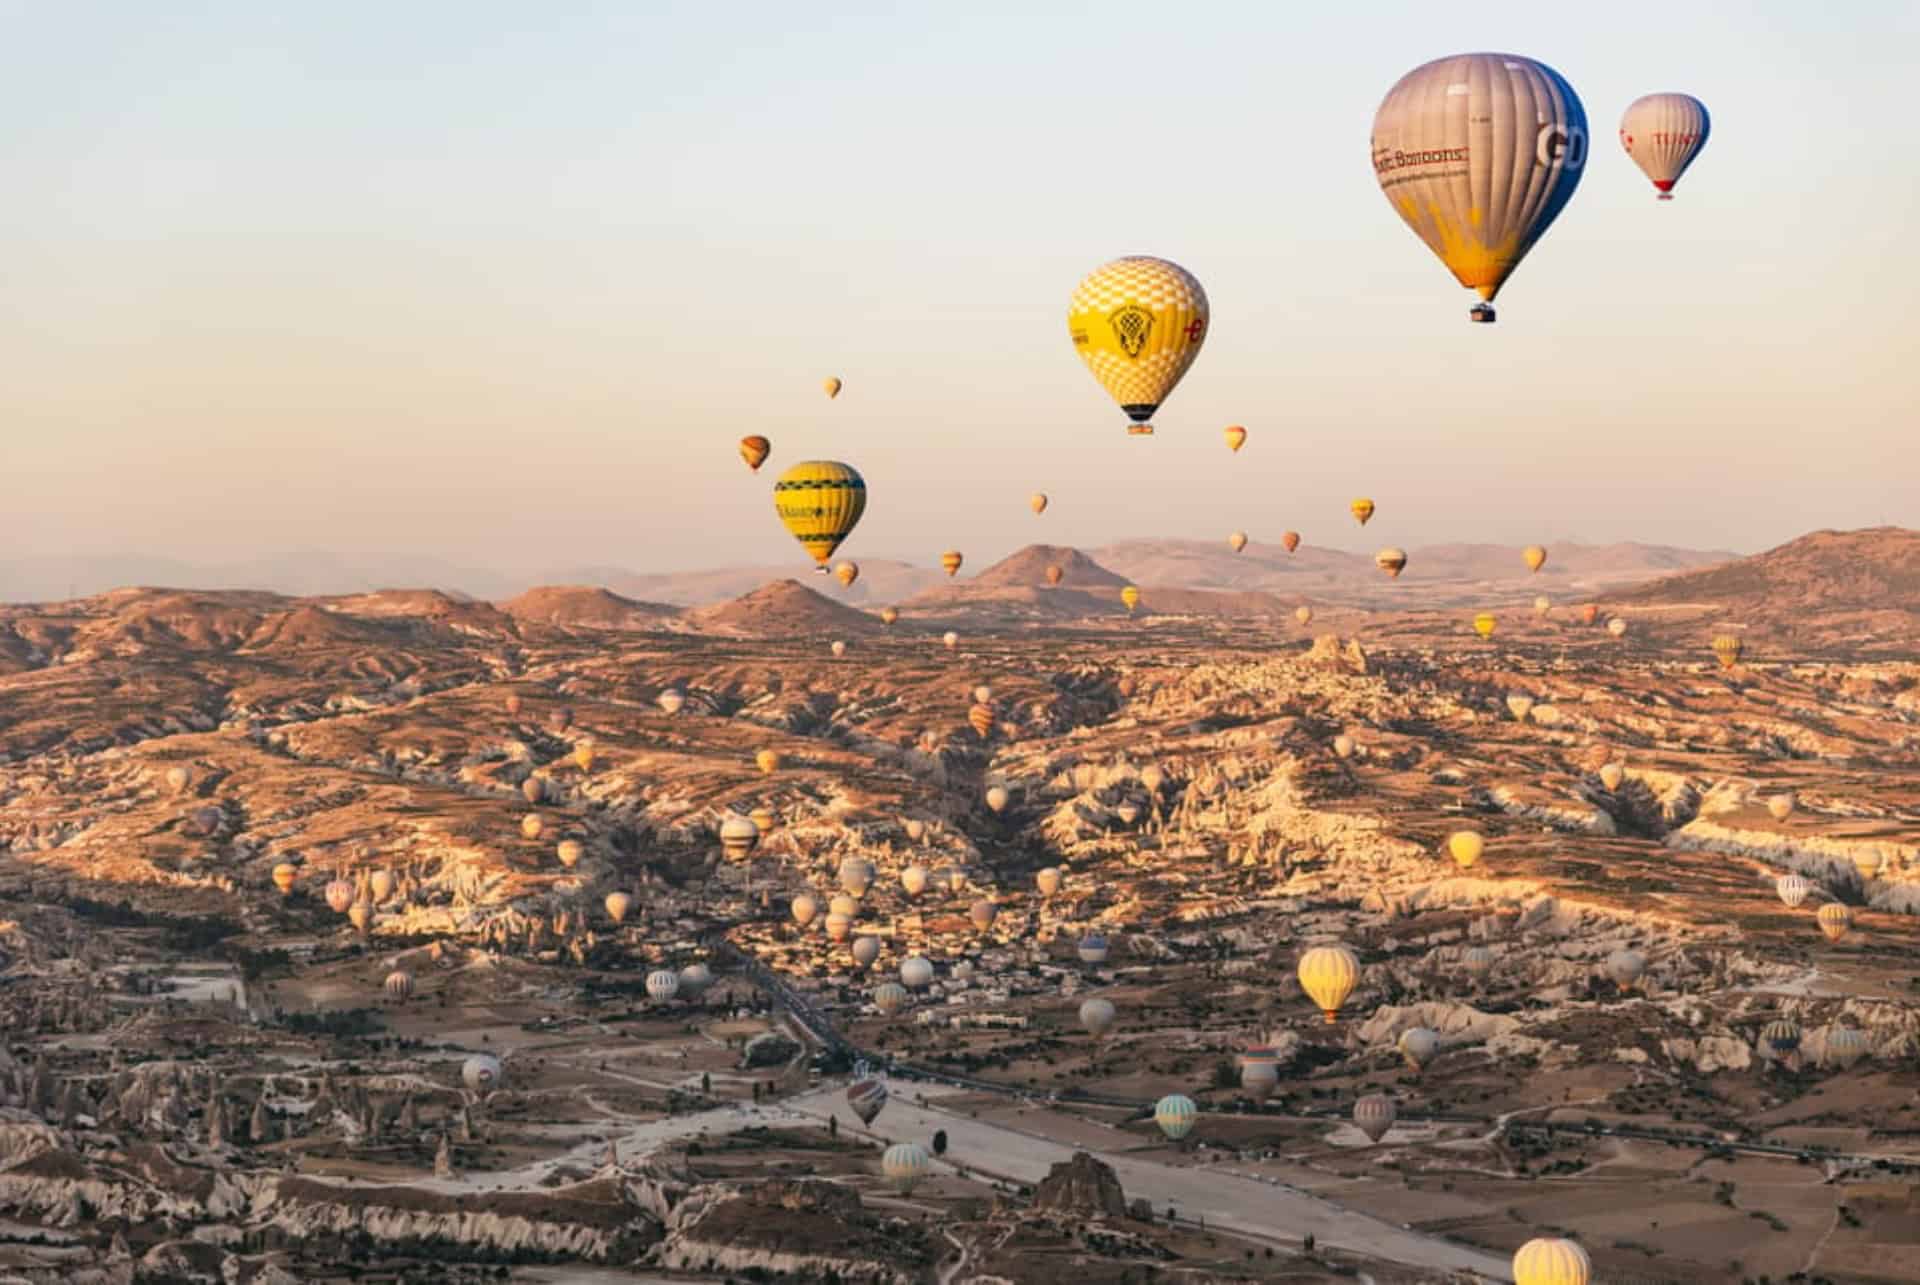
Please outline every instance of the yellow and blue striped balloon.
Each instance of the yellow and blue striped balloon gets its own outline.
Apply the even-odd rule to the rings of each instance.
[[[796,464],[783,473],[773,487],[776,511],[783,524],[815,560],[818,572],[827,573],[830,558],[862,517],[866,504],[866,486],[858,470],[838,461],[809,460]]]
[[[1155,1122],[1168,1139],[1177,1141],[1188,1135],[1193,1129],[1197,1119],[1197,1107],[1191,1099],[1182,1094],[1169,1094],[1160,1099],[1156,1105],[1154,1114]]]

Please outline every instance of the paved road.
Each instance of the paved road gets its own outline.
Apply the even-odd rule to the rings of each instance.
[[[1178,1166],[1139,1156],[1097,1150],[1093,1154],[1113,1167],[1129,1200],[1145,1196],[1157,1211],[1173,1205],[1185,1219],[1203,1216],[1208,1226],[1227,1232],[1295,1242],[1311,1233],[1319,1244],[1423,1269],[1476,1272],[1498,1282],[1511,1280],[1507,1258],[1461,1246],[1340,1207],[1300,1190],[1221,1172],[1219,1166]],[[878,1132],[896,1138],[928,1138],[937,1130],[946,1130],[949,1140],[948,1158],[1027,1184],[1037,1183],[1055,1163],[1069,1158],[1077,1148],[1027,1133],[908,1101],[907,1086],[901,1085],[877,1122]],[[823,1117],[838,1112],[845,1130],[852,1119],[845,1106],[843,1085],[784,1100],[784,1108]]]

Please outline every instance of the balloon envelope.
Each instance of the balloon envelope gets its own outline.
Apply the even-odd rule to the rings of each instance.
[[[751,470],[757,471],[769,455],[771,447],[768,438],[758,435],[751,435],[741,438],[738,448],[740,454]]]
[[[850,466],[836,461],[812,460],[796,464],[783,473],[773,488],[776,512],[784,525],[824,571],[835,551],[860,520],[866,505],[866,486],[860,474]]]
[[[1371,141],[1373,166],[1382,191],[1401,218],[1461,283],[1489,302],[1571,198],[1584,171],[1588,143],[1585,110],[1570,84],[1555,70],[1530,58],[1499,53],[1467,53],[1441,58],[1410,71],[1389,90],[1375,117]]]
[[[1151,433],[1150,419],[1188,370],[1205,340],[1210,315],[1206,295],[1196,278],[1176,264],[1146,255],[1117,259],[1090,273],[1073,292],[1068,315],[1069,336],[1090,372],[1134,424],[1129,433]]]
[[[1660,200],[1671,200],[1674,186],[1703,149],[1711,132],[1711,121],[1705,104],[1685,93],[1665,92],[1645,95],[1627,106],[1620,123],[1619,134],[1623,149],[1654,185]]]

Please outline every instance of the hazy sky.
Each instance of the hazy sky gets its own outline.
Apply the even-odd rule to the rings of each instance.
[[[1,557],[132,551],[207,560],[293,549],[411,550],[515,567],[593,562],[646,570],[805,558],[772,516],[771,475],[801,457],[840,457],[867,476],[871,507],[847,552],[929,559],[957,544],[976,566],[1022,542],[1298,530],[1328,544],[1642,539],[1754,550],[1820,525],[1920,524],[1919,133],[1913,103],[1920,5],[1697,4],[835,3],[123,3],[0,4],[4,267],[0,274]],[[1502,294],[1497,326],[1469,325],[1466,294],[1389,209],[1368,165],[1368,128],[1386,88],[1419,61],[1481,47],[1539,57],[1565,74],[1585,101],[1596,143],[1581,189]],[[1063,309],[1081,274],[1124,252],[1172,257],[1202,279],[1214,309],[1207,347],[1147,439],[1135,439],[1072,352]],[[1671,204],[1660,204],[1613,137],[1626,102],[1660,88],[1695,92],[1713,111],[1713,138]],[[747,474],[733,442],[758,430],[776,446],[762,475]],[[1344,510],[1363,491],[1381,508],[1363,536]],[[1237,457],[1219,439],[1231,421],[1253,435]],[[1053,494],[1044,520],[1026,512],[1033,488]],[[847,382],[834,404],[817,387],[831,372]]]

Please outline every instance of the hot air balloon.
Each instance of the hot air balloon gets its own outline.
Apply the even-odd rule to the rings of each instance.
[[[1228,543],[1231,549],[1236,553],[1242,552],[1248,543],[1248,537],[1244,531],[1233,531],[1228,538]]]
[[[692,1000],[698,1000],[711,985],[714,979],[712,972],[706,964],[697,962],[680,971],[680,992]]]
[[[1852,862],[1863,884],[1870,880],[1877,874],[1881,864],[1881,854],[1870,850],[1858,849],[1853,853]]]
[[[864,1125],[871,1125],[889,1099],[889,1092],[884,1082],[876,1078],[867,1078],[851,1084],[846,1091],[846,1099],[850,1107]]]
[[[1537,573],[1547,560],[1547,551],[1543,546],[1531,545],[1524,549],[1522,555],[1525,563],[1531,572]]]
[[[850,560],[842,560],[833,566],[832,574],[843,588],[850,588],[859,577],[860,571],[858,564]]]
[[[988,739],[995,721],[995,713],[990,705],[983,703],[976,703],[969,710],[969,723],[982,741]]]
[[[504,1079],[503,1067],[498,1059],[484,1054],[477,1054],[466,1058],[461,1069],[461,1080],[468,1090],[477,1093],[487,1092],[502,1086]]]
[[[935,973],[933,963],[922,956],[913,956],[902,962],[900,969],[900,981],[910,990],[924,989],[933,981]]]
[[[1474,321],[1493,322],[1492,302],[1504,282],[1569,201],[1584,171],[1588,140],[1584,109],[1570,84],[1547,65],[1516,55],[1480,53],[1456,55],[1430,62],[1408,73],[1389,91],[1376,116],[1370,145],[1377,180],[1393,208],[1465,287],[1475,290],[1482,301],[1469,312]]]
[[[1043,897],[1051,897],[1057,894],[1062,885],[1063,877],[1061,870],[1057,867],[1045,867],[1036,872],[1036,883],[1037,889]]]
[[[672,716],[678,713],[683,706],[685,701],[684,694],[678,690],[673,688],[662,689],[656,698],[656,704],[665,714]]]
[[[1036,491],[1030,497],[1029,504],[1032,511],[1035,515],[1043,514],[1049,503],[1048,495]]]
[[[774,811],[765,805],[754,807],[748,815],[759,833],[763,836],[778,826],[778,818]]]
[[[1825,1032],[1825,1062],[1846,1069],[1873,1051],[1872,1039],[1868,1034],[1855,1028],[1835,1024],[1829,1026]]]
[[[1658,200],[1672,200],[1672,189],[1708,141],[1711,125],[1705,104],[1685,93],[1666,92],[1645,95],[1629,105],[1623,115],[1618,133],[1624,149],[1655,186]]]
[[[791,899],[790,912],[796,923],[803,927],[809,925],[818,914],[818,903],[812,896],[803,894]]]
[[[837,943],[845,942],[850,935],[853,921],[852,916],[838,912],[832,912],[826,917],[825,930],[830,940]]]
[[[838,879],[842,888],[855,897],[861,897],[872,884],[877,872],[873,862],[859,856],[849,856],[842,861],[838,869]]]
[[[1373,1143],[1379,1142],[1391,1128],[1397,1117],[1397,1107],[1392,1099],[1381,1094],[1370,1094],[1356,1100],[1352,1113],[1353,1122]]]
[[[764,748],[756,752],[755,762],[761,773],[770,775],[782,765],[782,755],[777,751],[770,748]]]
[[[1490,638],[1498,625],[1496,619],[1492,614],[1483,612],[1476,615],[1473,619],[1472,624],[1476,633],[1483,639]]]
[[[941,868],[935,875],[935,887],[945,887],[949,893],[957,894],[964,889],[967,881],[964,871],[959,868],[950,866]]]
[[[1009,800],[1009,793],[1004,787],[996,785],[988,788],[985,793],[985,801],[990,810],[997,814],[1004,810]]]
[[[883,607],[879,614],[883,624],[891,626],[899,619],[899,613],[897,609],[891,606]]]
[[[1295,615],[1297,621],[1303,626],[1311,623],[1314,613],[1310,606],[1304,604],[1296,608]]]
[[[950,651],[956,649],[959,641],[959,637],[957,633],[953,631],[948,631],[943,635],[942,640],[944,647]]]
[[[844,893],[834,895],[829,904],[829,911],[834,914],[844,916],[850,921],[858,915],[859,909],[859,902],[852,896]]]
[[[904,1008],[909,1001],[909,992],[897,982],[885,982],[874,988],[871,998],[875,1007],[882,1015],[890,1016]]]
[[[971,691],[972,698],[975,702],[984,703],[991,702],[993,695],[991,686],[985,683],[975,684]]]
[[[1156,764],[1150,763],[1140,771],[1140,783],[1150,792],[1157,795],[1165,781],[1165,775],[1162,769]]]
[[[1284,532],[1281,541],[1283,546],[1289,554],[1293,553],[1299,546],[1301,538],[1298,532],[1290,530]]]
[[[1062,581],[1064,577],[1064,571],[1059,565],[1051,564],[1045,568],[1045,578],[1050,586],[1057,587]]]
[[[596,755],[596,749],[592,741],[583,741],[574,748],[573,757],[576,766],[584,773],[591,773]]]
[[[1110,949],[1108,939],[1095,933],[1082,938],[1076,947],[1078,958],[1084,963],[1094,964],[1106,962]]]
[[[909,896],[918,897],[926,888],[930,879],[927,871],[922,865],[909,865],[902,871],[901,880],[903,889]]]
[[[1646,957],[1641,952],[1629,949],[1617,949],[1610,954],[1605,963],[1605,969],[1609,977],[1623,994],[1631,990],[1644,973],[1647,965]]]
[[[373,871],[369,879],[369,885],[373,901],[377,904],[384,902],[392,896],[396,886],[396,878],[390,870],[382,868]]]
[[[1829,941],[1838,942],[1845,938],[1851,931],[1851,915],[1847,906],[1839,902],[1829,902],[1821,905],[1816,913],[1816,921],[1821,932]]]
[[[830,652],[836,659],[844,656],[847,649],[847,644],[842,640],[834,640],[830,645]]]
[[[1096,1041],[1103,1038],[1114,1024],[1117,1016],[1115,1006],[1108,1000],[1096,997],[1088,999],[1080,1005],[1078,1013],[1080,1024]]]
[[[1350,501],[1350,510],[1355,519],[1363,526],[1368,522],[1375,511],[1375,502],[1369,498],[1361,497]]]
[[[1351,736],[1344,734],[1334,736],[1332,747],[1337,757],[1344,760],[1351,758],[1356,748],[1356,743]]]
[[[1506,699],[1506,704],[1516,722],[1525,722],[1535,703],[1532,697],[1522,694],[1510,694]]]
[[[383,989],[386,995],[397,1002],[403,1002],[413,994],[414,980],[411,974],[403,970],[396,969],[388,973],[383,982]]]
[[[1242,426],[1234,425],[1226,427],[1223,431],[1224,438],[1231,451],[1238,452],[1244,444],[1247,438],[1247,430]]]
[[[679,990],[679,978],[677,973],[669,969],[650,971],[645,980],[645,988],[649,997],[659,1003],[665,1003],[675,998]]]
[[[1077,352],[1097,380],[1131,420],[1130,435],[1151,435],[1151,418],[1191,365],[1206,338],[1209,310],[1205,292],[1195,278],[1176,263],[1140,255],[1115,260],[1092,272],[1074,290],[1068,313],[1069,332]]]
[[[271,872],[271,880],[276,889],[284,896],[290,895],[298,876],[298,868],[292,864],[283,862],[275,865]]]
[[[925,1148],[913,1141],[889,1146],[883,1154],[881,1163],[882,1173],[893,1187],[903,1195],[909,1194],[931,1170],[931,1157]]]
[[[1337,1021],[1338,1012],[1357,983],[1360,967],[1357,956],[1344,945],[1314,947],[1303,954],[1298,967],[1298,978],[1303,989],[1321,1009],[1329,1026]]]
[[[1240,1057],[1240,1087],[1249,1097],[1258,1102],[1264,1102],[1277,1089],[1280,1077],[1277,1055],[1272,1048],[1248,1049]]]
[[[836,398],[843,386],[842,382],[838,377],[828,376],[822,382],[822,388],[830,400]]]
[[[1624,617],[1612,617],[1607,623],[1606,628],[1608,633],[1615,638],[1623,637],[1628,631],[1628,623]]]
[[[1588,625],[1594,624],[1598,617],[1599,609],[1598,605],[1590,603],[1583,606],[1582,611],[1582,622]]]
[[[1550,599],[1544,595],[1535,597],[1533,607],[1536,616],[1543,618],[1549,614],[1551,607]]]
[[[781,475],[774,487],[775,509],[782,523],[816,561],[818,571],[825,573],[832,555],[859,522],[866,505],[866,486],[860,474],[850,466],[836,461],[811,460],[794,465]]]
[[[1770,815],[1777,821],[1785,822],[1797,809],[1797,797],[1793,792],[1789,791],[1774,795],[1768,799],[1766,805]]]
[[[628,894],[621,891],[615,891],[606,895],[603,903],[605,911],[615,924],[623,923],[631,908],[634,899]]]
[[[523,701],[520,695],[516,693],[509,693],[505,700],[505,709],[509,716],[517,716],[521,713],[523,706]]]
[[[963,563],[963,554],[956,550],[949,550],[942,553],[940,557],[940,564],[950,578],[956,575]]]
[[[1463,969],[1471,975],[1477,977],[1483,977],[1492,971],[1495,961],[1495,955],[1491,950],[1483,946],[1473,946],[1462,953],[1461,960]]]
[[[1811,881],[1800,875],[1789,873],[1777,877],[1775,881],[1776,892],[1780,900],[1789,908],[1798,908],[1812,892],[1814,886]]]
[[[1460,869],[1468,869],[1477,864],[1484,850],[1485,844],[1483,836],[1472,830],[1460,830],[1452,833],[1448,840],[1448,850]]]
[[[1154,1115],[1155,1122],[1169,1140],[1178,1141],[1190,1134],[1197,1120],[1197,1107],[1191,1099],[1182,1094],[1170,1094],[1161,1098],[1155,1106]]]
[[[1789,1055],[1798,1050],[1802,1040],[1802,1031],[1798,1024],[1788,1019],[1777,1019],[1766,1024],[1762,1029],[1759,1043],[1761,1048],[1778,1056]]]
[[[336,879],[329,882],[324,889],[324,899],[331,910],[338,914],[346,913],[355,900],[355,889],[351,883],[343,879]]]
[[[1120,595],[1121,600],[1130,614],[1134,612],[1140,602],[1141,596],[1137,587],[1130,584],[1122,589]]]
[[[878,938],[871,936],[861,936],[853,942],[851,950],[852,957],[856,965],[863,968],[867,967],[876,961],[881,949],[881,944]]]
[[[997,906],[990,900],[982,899],[973,903],[969,911],[969,919],[976,929],[983,933],[990,929],[997,918]]]
[[[544,830],[544,822],[538,814],[529,814],[522,818],[521,829],[524,838],[536,841]]]
[[[563,868],[570,869],[574,868],[584,855],[584,845],[580,840],[571,838],[561,840],[557,846],[556,855]]]
[[[1383,571],[1391,578],[1397,578],[1407,563],[1407,553],[1396,547],[1387,547],[1378,551],[1375,556],[1376,566]]]
[[[1422,1027],[1414,1027],[1402,1032],[1397,1042],[1397,1049],[1415,1071],[1421,1071],[1438,1054],[1440,1047],[1439,1036],[1435,1031]]]
[[[1592,1272],[1590,1260],[1579,1244],[1567,1239],[1537,1238],[1525,1243],[1515,1254],[1512,1261],[1512,1269],[1515,1285],[1589,1285]]]
[[[1730,670],[1736,666],[1741,658],[1744,649],[1743,640],[1737,635],[1723,634],[1713,637],[1711,644],[1711,650],[1723,669]]]
[[[352,927],[363,936],[369,932],[374,915],[374,909],[370,902],[363,900],[357,900],[348,909],[348,919]]]
[[[760,435],[750,435],[741,438],[738,446],[739,454],[752,471],[757,471],[770,454],[771,446],[769,439]]]
[[[538,804],[544,797],[544,784],[539,778],[531,776],[521,782],[521,792],[525,800],[531,804]]]
[[[748,859],[759,842],[760,829],[752,820],[737,814],[729,814],[723,819],[719,828],[719,837],[723,852],[728,859],[738,861]]]
[[[1624,779],[1624,769],[1619,763],[1610,762],[1603,765],[1599,770],[1599,778],[1604,787],[1610,792],[1616,790]]]
[[[183,793],[192,780],[190,769],[177,765],[167,769],[164,779],[170,791],[176,794]]]

